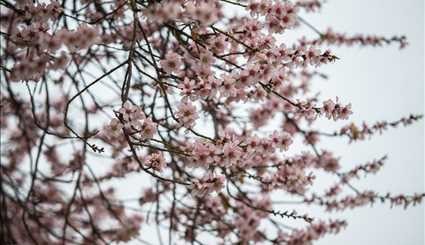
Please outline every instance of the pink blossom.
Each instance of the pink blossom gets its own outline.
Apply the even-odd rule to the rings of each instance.
[[[289,134],[286,133],[280,134],[276,131],[272,134],[271,138],[271,142],[272,141],[274,145],[276,145],[279,149],[287,151],[292,143],[292,140]]]
[[[382,120],[372,123],[348,123],[328,133],[335,121],[348,119],[352,112],[351,104],[321,97],[323,87],[315,86],[316,78],[327,79],[321,67],[340,60],[327,46],[340,45],[380,46],[394,44],[404,47],[407,43],[405,36],[384,37],[374,34],[352,34],[320,29],[306,14],[319,11],[324,1],[314,0],[279,1],[275,0],[220,1],[216,0],[115,1],[63,0],[39,1],[21,0],[1,2],[1,84],[0,109],[1,147],[2,195],[2,221],[7,228],[1,242],[9,244],[62,244],[72,242],[79,244],[162,243],[164,234],[168,243],[231,244],[268,244],[309,245],[327,234],[337,234],[347,225],[343,220],[322,221],[317,213],[298,214],[299,206],[306,206],[308,210],[323,207],[326,212],[338,212],[376,204],[406,208],[422,204],[425,193],[380,193],[374,190],[358,188],[356,180],[381,171],[385,157],[347,167],[350,163],[340,156],[326,138],[348,139],[348,144],[367,139],[395,128],[410,125],[422,119],[422,115],[411,114],[392,121]],[[158,226],[158,241],[144,241],[145,226]],[[142,188],[142,192],[125,190],[130,183]],[[329,181],[315,181],[323,177]]]
[[[173,52],[170,52],[166,54],[165,59],[161,60],[160,63],[163,70],[168,73],[171,73],[179,71],[182,64],[181,58],[177,53]]]
[[[193,104],[187,101],[184,101],[179,104],[177,113],[176,114],[180,124],[188,128],[190,128],[194,126],[195,122],[198,117],[197,113],[196,108]]]
[[[205,175],[202,179],[193,181],[193,185],[192,194],[199,197],[202,197],[212,192],[215,192],[220,191],[224,184],[224,180],[225,180],[224,176],[220,175],[207,174],[209,175]]]
[[[165,166],[165,160],[162,154],[160,153],[152,153],[146,157],[145,162],[144,164],[149,167],[157,171],[162,171]]]
[[[223,147],[223,159],[225,164],[232,165],[236,165],[240,159],[242,155],[242,149],[238,146],[238,142],[227,142],[229,143],[225,143]]]
[[[104,129],[105,134],[111,137],[117,137],[122,134],[122,130],[123,126],[119,120],[115,118],[113,118],[108,125],[105,126]]]

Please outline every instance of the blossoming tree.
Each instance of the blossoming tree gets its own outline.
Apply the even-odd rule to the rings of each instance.
[[[387,156],[361,164],[350,170],[343,169],[337,152],[319,143],[325,137],[338,137],[350,143],[365,140],[388,129],[411,124],[422,117],[413,114],[395,121],[357,125],[349,122],[336,132],[325,132],[314,126],[317,120],[339,121],[349,119],[352,109],[343,99],[323,98],[309,92],[312,78],[327,78],[319,70],[321,66],[337,61],[338,57],[326,48],[338,45],[380,46],[393,44],[403,48],[407,45],[405,36],[384,37],[373,35],[348,35],[331,30],[321,31],[302,18],[302,14],[318,12],[322,3],[317,0],[177,0],[57,1],[1,0],[1,107],[0,244],[107,244],[132,241],[136,244],[186,244],[309,244],[329,233],[337,233],[348,224],[343,220],[329,220],[314,213],[300,213],[284,204],[312,205],[321,207],[330,212],[338,212],[379,202],[405,207],[420,204],[425,194],[390,194],[358,189],[354,182],[358,177],[379,172]],[[296,42],[284,43],[281,37],[299,27],[309,28],[316,34],[315,38],[300,36]],[[315,175],[322,172],[336,181],[330,186],[316,186]],[[118,194],[121,189],[133,189],[135,200],[123,200]],[[158,240],[145,239],[156,235],[143,233],[148,226],[156,227]],[[130,177],[146,184],[138,186],[126,186],[123,182]]]

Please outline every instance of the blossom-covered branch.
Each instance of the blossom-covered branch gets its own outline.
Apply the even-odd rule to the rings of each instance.
[[[380,45],[397,43],[403,48],[407,43],[405,38],[339,34],[329,31],[322,31],[301,17],[306,13],[317,13],[324,1],[232,0],[174,0],[152,1],[139,0],[95,1],[78,0],[48,1],[13,1],[1,0],[1,65],[1,105],[0,244],[107,244],[136,241],[140,244],[190,243],[195,244],[309,244],[327,234],[337,234],[348,224],[342,220],[331,220],[313,213],[299,213],[291,204],[324,206],[327,211],[341,211],[379,202],[390,202],[392,206],[411,206],[421,204],[424,194],[380,194],[372,190],[358,190],[353,182],[364,175],[375,173],[383,166],[384,158],[358,165],[347,172],[337,152],[319,143],[323,137],[348,137],[351,141],[362,140],[391,127],[406,126],[421,119],[421,115],[412,115],[393,122],[383,121],[373,125],[356,126],[352,123],[333,133],[322,132],[314,127],[318,118],[332,122],[347,120],[355,109],[341,97],[322,98],[312,90],[311,82],[317,75],[326,78],[320,71],[321,67],[338,61],[338,56],[323,45]],[[294,43],[281,41],[281,35],[302,27],[313,30],[315,36],[302,36]],[[316,177],[319,171],[336,180],[336,184],[322,187],[324,194],[318,194]],[[158,236],[147,239],[146,230],[153,227]],[[238,15],[230,14],[229,8],[238,8]],[[132,199],[122,196],[131,191]]]

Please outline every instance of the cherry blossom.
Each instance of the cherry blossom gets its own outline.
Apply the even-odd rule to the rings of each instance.
[[[162,155],[163,154],[157,153],[152,153],[146,157],[145,164],[150,167],[157,171],[161,171],[165,166],[165,161]]]
[[[349,145],[419,121],[423,115],[410,114],[399,118],[356,122],[352,114],[360,110],[346,98],[335,95],[323,97],[319,81],[333,76],[323,73],[323,68],[345,59],[334,46],[379,46],[395,44],[404,49],[408,43],[405,36],[382,36],[378,34],[354,34],[319,28],[305,16],[319,14],[324,2],[316,0],[241,0],[89,1],[85,0],[1,1],[0,129],[1,133],[1,244],[187,244],[276,244],[309,245],[326,235],[340,233],[351,221],[332,219],[334,213],[374,205],[406,208],[422,205],[425,193],[381,193],[368,186],[358,187],[358,179],[378,173],[392,154],[362,163],[350,163],[349,158],[325,142],[328,137]],[[156,229],[155,241],[144,241],[152,228]],[[308,213],[299,214],[300,206],[307,206]],[[327,178],[329,184],[320,185],[319,178]],[[321,208],[325,213],[319,214],[311,207]]]
[[[192,103],[188,101],[184,101],[178,106],[178,110],[176,114],[176,115],[178,118],[180,124],[188,128],[190,128],[194,126],[195,122],[198,117],[197,113],[196,108]]]
[[[181,59],[178,54],[174,53],[175,52],[171,52],[166,54],[165,59],[160,61],[160,63],[165,72],[170,73],[179,71],[179,70],[181,66]]]

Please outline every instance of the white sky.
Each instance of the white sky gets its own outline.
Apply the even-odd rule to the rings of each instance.
[[[410,45],[400,52],[396,46],[377,48],[345,48],[331,49],[342,59],[321,69],[330,76],[329,81],[317,83],[325,98],[339,95],[343,102],[352,102],[354,112],[351,119],[360,123],[364,120],[371,122],[378,120],[394,120],[409,113],[424,113],[424,0],[402,0],[329,0],[324,6],[320,15],[306,15],[306,19],[322,30],[329,26],[336,30],[352,33],[373,33],[385,35],[406,34]],[[381,172],[375,176],[371,176],[356,185],[360,188],[372,188],[383,193],[390,191],[394,193],[411,193],[424,191],[424,122],[390,131],[369,141],[348,146],[344,145],[345,141],[337,140],[326,142],[326,147],[334,149],[342,156],[343,164],[349,167],[356,163],[361,163],[388,153],[389,158]],[[400,208],[390,209],[388,205],[378,204],[371,208],[367,207],[340,214],[340,218],[346,218],[349,222],[348,229],[336,236],[328,236],[316,244],[342,244],[346,245],[369,244],[377,244],[396,245],[401,244],[424,245],[424,205],[406,210]]]

